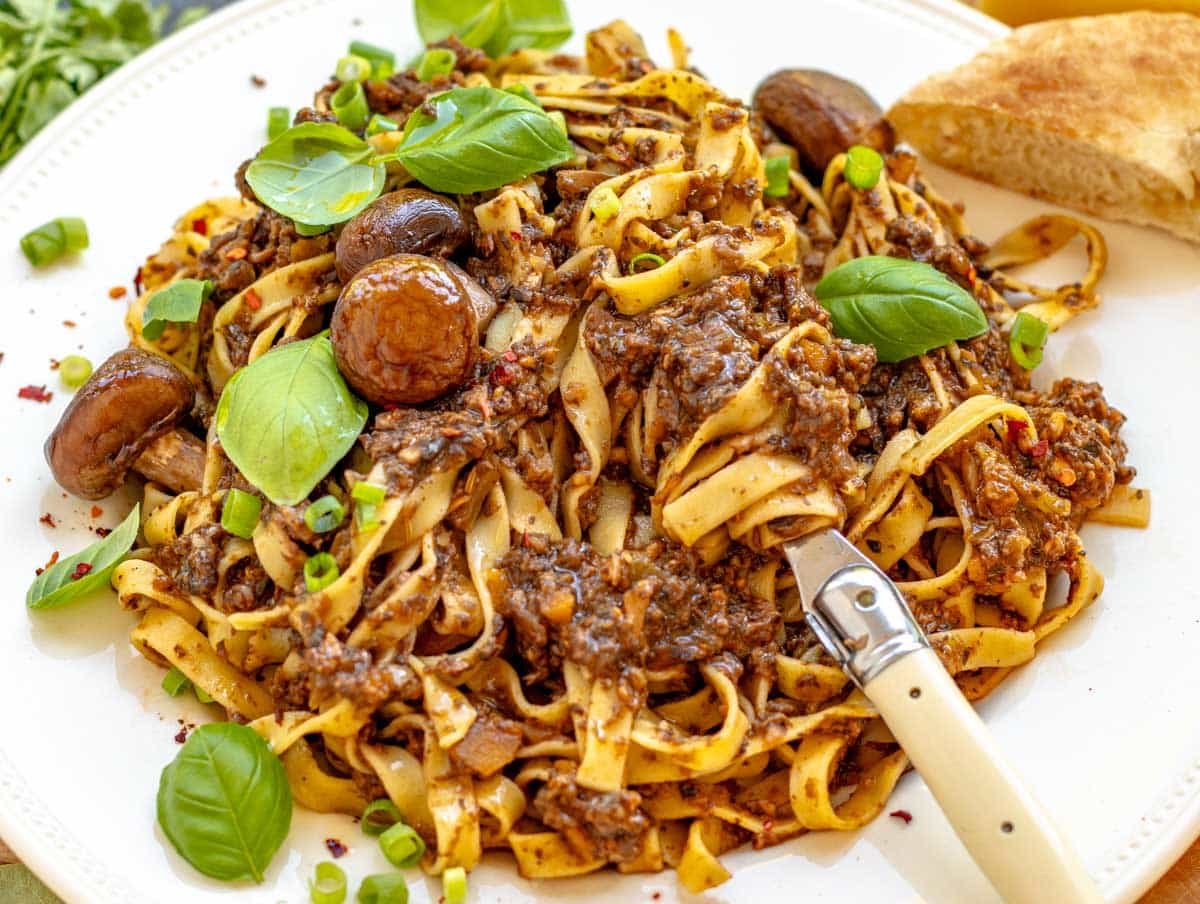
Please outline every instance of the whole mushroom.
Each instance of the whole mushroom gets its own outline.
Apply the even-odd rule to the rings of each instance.
[[[788,69],[773,73],[760,84],[754,95],[754,105],[773,129],[798,151],[802,168],[811,176],[819,179],[833,158],[855,144],[865,144],[882,152],[891,151],[894,139],[891,127],[882,116],[882,110],[866,91],[855,83],[823,71],[806,69]]]
[[[381,196],[348,222],[340,234],[335,248],[335,263],[338,276],[343,283],[347,282],[365,266],[378,259],[400,253],[408,253],[448,257],[469,238],[469,230],[459,208],[446,197],[418,188],[404,188]]]
[[[331,337],[338,368],[358,393],[376,405],[406,405],[430,401],[470,379],[479,354],[481,333],[496,310],[495,300],[459,266],[439,258],[407,253],[383,258],[367,265],[346,284],[335,307],[331,325]]]
[[[177,492],[199,488],[203,479],[205,447],[194,435],[175,427],[192,409],[195,392],[190,380],[167,359],[131,346],[115,353],[98,368],[71,401],[45,444],[45,455],[57,482],[66,490],[85,499],[100,499],[120,488],[130,469]]]

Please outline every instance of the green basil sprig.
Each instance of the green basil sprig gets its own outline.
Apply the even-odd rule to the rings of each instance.
[[[49,609],[65,604],[107,585],[112,572],[133,546],[140,526],[140,506],[136,505],[120,525],[107,536],[74,555],[60,560],[37,576],[26,592],[26,605],[31,609]]]
[[[143,311],[142,337],[152,341],[161,337],[167,322],[184,323],[196,322],[203,302],[211,294],[213,287],[209,280],[179,279],[150,296]]]
[[[880,362],[899,362],[956,340],[975,337],[987,331],[988,322],[977,302],[970,294],[932,266],[912,260],[880,256],[865,256],[847,261],[823,277],[814,289],[817,298],[829,310],[835,333],[839,336],[875,346]]]
[[[246,172],[246,180],[262,202],[277,212],[307,227],[326,227],[352,218],[381,193],[386,174],[383,164],[372,159],[372,146],[345,128],[337,124],[305,122],[292,127],[262,148]]]
[[[524,48],[552,50],[565,42],[573,34],[570,18],[563,0],[414,0],[414,13],[420,37],[427,43],[435,43],[455,34],[466,45],[480,48],[493,58]]]
[[[570,159],[574,154],[567,136],[540,105],[517,93],[484,86],[454,89],[435,96],[409,116],[400,145],[386,159],[396,159],[417,179],[432,190],[453,193],[470,193],[496,188]],[[435,113],[426,112],[430,104]]]
[[[225,387],[216,410],[216,427],[223,449],[245,477],[277,505],[298,504],[351,448],[366,421],[367,405],[350,391],[335,364],[331,342],[325,333],[307,340],[289,343],[267,353],[233,375]]]
[[[228,722],[203,725],[193,731],[176,757],[162,772],[157,798],[157,820],[176,850],[196,869],[207,876],[228,881],[251,878],[259,882],[289,832],[293,806],[292,795],[283,766],[264,740],[249,727]]]

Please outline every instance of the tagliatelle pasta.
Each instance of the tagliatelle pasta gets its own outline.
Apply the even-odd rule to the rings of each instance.
[[[780,545],[818,529],[837,527],[897,583],[948,671],[970,699],[980,699],[1098,596],[1103,584],[1076,533],[1084,520],[1145,526],[1150,496],[1131,486],[1117,413],[1094,385],[1067,379],[1039,391],[1011,357],[1006,333],[1021,310],[1055,329],[1097,304],[1106,246],[1095,229],[1064,216],[1038,217],[986,248],[919,173],[911,152],[885,148],[878,182],[864,189],[847,178],[845,153],[812,181],[791,159],[786,195],[765,197],[765,159],[788,152],[757,114],[692,71],[676,34],[671,69],[654,68],[626,23],[589,34],[586,60],[527,49],[492,62],[460,53],[454,85],[522,86],[563,118],[575,157],[553,170],[453,201],[469,225],[469,243],[452,253],[492,306],[479,316],[468,377],[436,401],[377,405],[358,444],[300,504],[268,504],[243,537],[221,519],[230,492],[254,492],[222,446],[212,409],[235,374],[282,345],[322,334],[346,289],[337,234],[296,235],[291,222],[247,199],[216,199],[189,211],[142,271],[149,294],[184,278],[210,278],[216,291],[197,323],[172,324],[158,340],[142,337],[143,294],[126,316],[133,344],[171,360],[199,390],[193,423],[205,429],[205,471],[194,487],[174,494],[146,485],[142,546],[111,578],[122,607],[137,617],[131,640],[151,662],[175,667],[280,755],[297,802],[317,811],[358,814],[370,800],[386,796],[427,843],[426,872],[474,867],[488,851],[508,851],[526,878],[674,869],[693,893],[730,878],[719,857],[740,845],[770,846],[810,831],[852,831],[879,815],[908,762],[883,722],[808,630]],[[870,254],[914,259],[935,268],[979,306],[987,328],[900,362],[878,363],[874,348],[838,333],[812,287],[841,264]],[[1044,290],[1008,272],[1063,247],[1082,235],[1090,262],[1079,282]],[[346,517],[319,531],[305,512],[326,494]],[[398,116],[385,81],[368,85],[372,111]],[[337,566],[319,587],[305,565],[322,552]],[[411,176],[390,160],[386,189],[407,187]],[[381,152],[400,143],[394,134],[371,139]],[[1068,576],[1065,599],[1050,590],[1056,575]],[[310,116],[329,113],[323,93]]]

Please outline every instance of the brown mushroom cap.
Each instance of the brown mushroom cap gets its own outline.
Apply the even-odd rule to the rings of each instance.
[[[167,359],[133,347],[116,352],[99,367],[71,401],[45,445],[45,455],[57,482],[69,492],[87,499],[100,499],[120,488],[131,465],[152,442],[171,428],[193,408],[194,388],[188,378]]]
[[[411,253],[447,257],[469,238],[469,230],[459,208],[447,198],[419,188],[404,188],[381,196],[347,223],[337,240],[335,261],[338,277],[343,283],[347,282],[368,263],[397,253]]]
[[[853,82],[820,70],[790,69],[776,72],[766,78],[755,91],[754,105],[782,138],[797,149],[802,167],[808,174],[818,177],[823,174],[832,158],[855,144],[865,144],[882,151],[890,151],[893,143],[892,127],[882,118],[882,110],[866,91]]]
[[[490,295],[459,267],[442,259],[413,254],[399,254],[369,263],[344,287],[332,317],[331,338],[339,370],[358,393],[376,405],[413,404],[434,399],[469,379],[479,353],[479,332],[496,307]]]

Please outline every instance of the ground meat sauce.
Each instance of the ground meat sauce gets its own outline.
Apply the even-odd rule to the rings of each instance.
[[[497,609],[511,624],[516,651],[532,666],[535,681],[559,669],[564,659],[582,665],[596,677],[619,680],[623,693],[640,696],[641,668],[660,669],[679,663],[705,663],[728,651],[745,661],[758,649],[772,650],[781,618],[775,607],[749,593],[744,576],[750,560],[734,558],[713,569],[705,568],[691,550],[661,540],[641,550],[603,558],[587,543],[569,540],[552,545],[540,537],[532,537],[506,554],[495,573]]]
[[[358,709],[373,710],[389,700],[411,700],[420,698],[421,688],[419,679],[407,665],[394,662],[380,665],[374,664],[371,652],[343,643],[331,634],[318,632],[321,636],[305,648],[301,656],[303,673],[307,681],[307,687],[320,699],[349,699]]]
[[[642,796],[631,790],[600,792],[581,787],[570,772],[558,772],[541,787],[531,802],[531,813],[548,826],[562,833],[567,842],[583,857],[596,858],[615,863],[629,862],[638,857],[653,821],[641,807]]]
[[[334,237],[330,233],[313,237],[299,236],[291,220],[264,207],[254,218],[212,238],[210,245],[199,256],[196,278],[210,280],[213,284],[213,298],[219,303],[232,297],[266,274],[291,263],[333,250]]]
[[[163,570],[172,582],[175,588],[184,593],[201,596],[209,596],[216,589],[219,579],[218,567],[221,559],[223,542],[228,535],[218,523],[206,524],[178,537],[170,543],[154,548],[151,553],[151,560]]]

